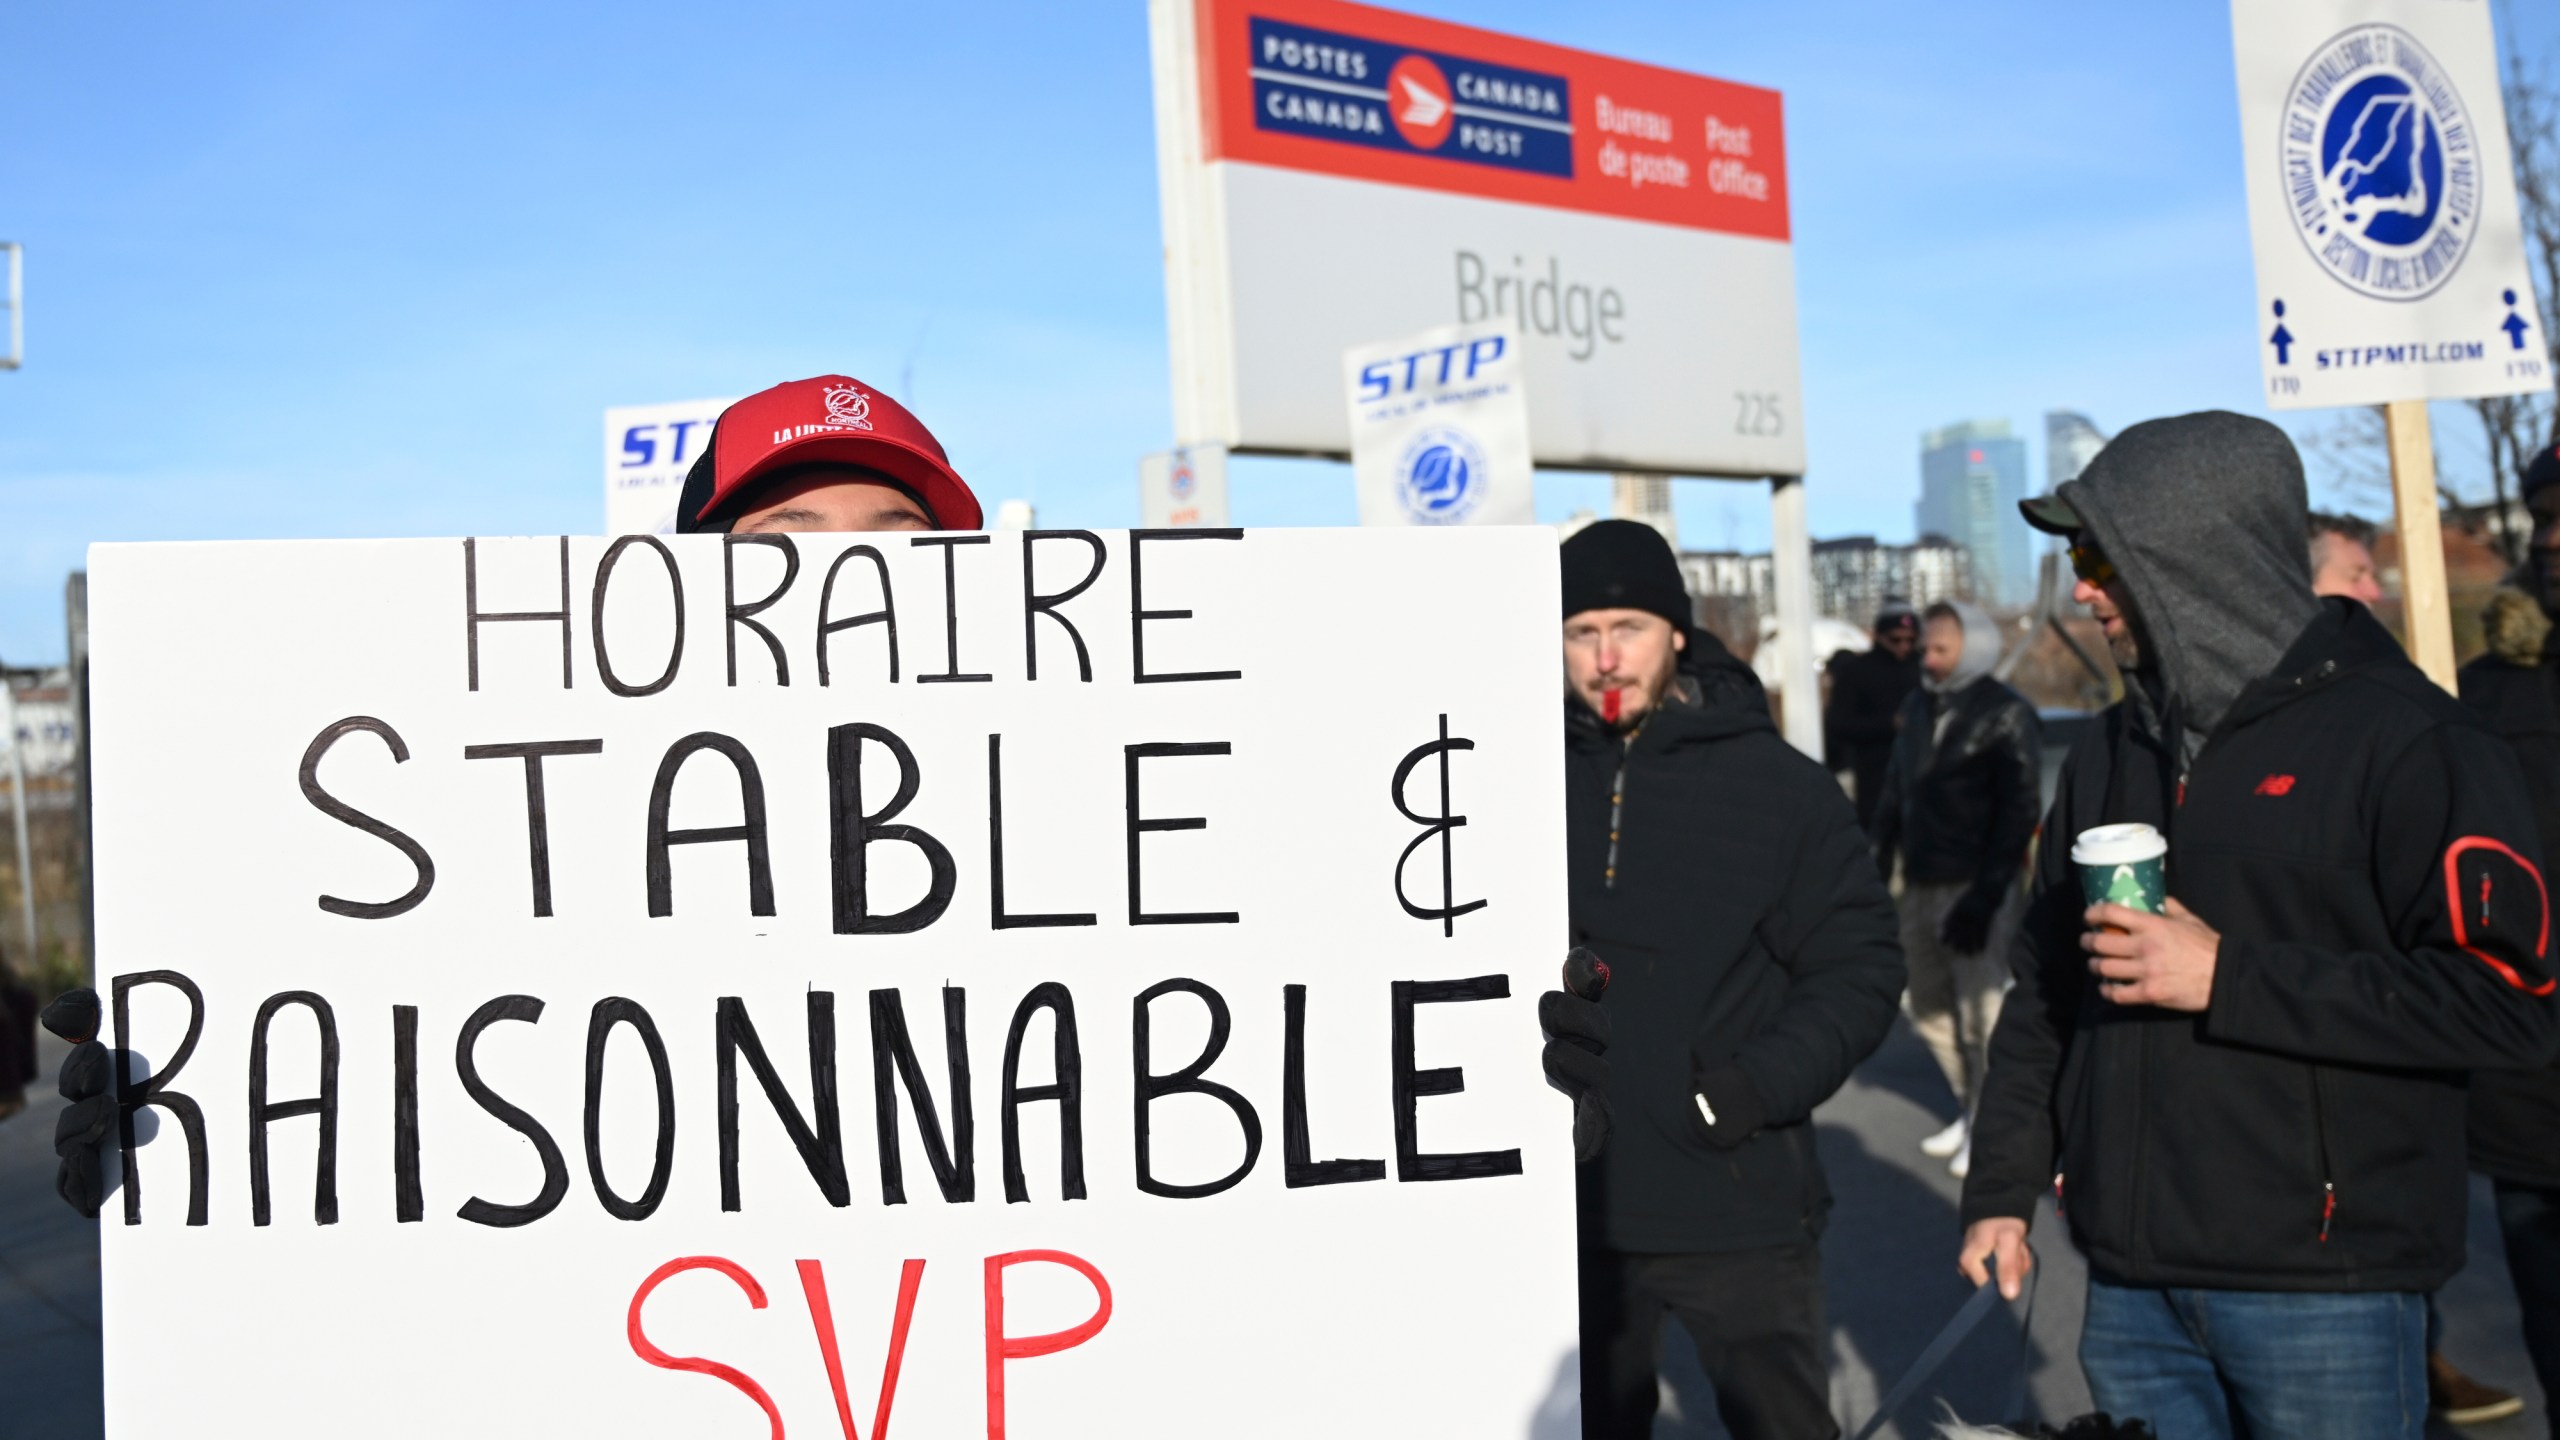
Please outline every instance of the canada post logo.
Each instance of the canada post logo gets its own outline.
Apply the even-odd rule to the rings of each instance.
[[[2432,56],[2409,33],[2389,25],[2364,25],[2341,33],[2320,48],[2295,79],[2284,113],[2280,160],[2291,216],[2312,256],[2338,281],[2361,294],[2384,300],[2416,300],[2439,288],[2461,264],[2477,223],[2479,158],[2462,98]]]
[[[1569,84],[1563,77],[1397,46],[1255,17],[1249,28],[1255,125],[1262,130],[1565,178],[1574,175]]]

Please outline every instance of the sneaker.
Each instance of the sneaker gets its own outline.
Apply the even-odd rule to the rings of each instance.
[[[2459,1426],[2476,1425],[2517,1415],[2525,1408],[2521,1397],[2486,1385],[2464,1374],[2439,1354],[2430,1353],[2427,1364],[2430,1409],[2451,1424]]]
[[[1969,1128],[1967,1120],[1961,1116],[1944,1129],[1923,1140],[1919,1147],[1923,1154],[1933,1159],[1946,1159],[1953,1156],[1967,1144]]]
[[[1969,1176],[1971,1145],[1969,1135],[1965,1142],[1948,1163],[1948,1173],[1958,1179],[1965,1179]]]

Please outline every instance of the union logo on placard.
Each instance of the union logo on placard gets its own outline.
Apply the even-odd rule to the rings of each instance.
[[[1469,434],[1451,427],[1433,427],[1414,437],[1395,464],[1396,495],[1416,522],[1433,525],[1462,523],[1482,502],[1487,478],[1484,454]]]
[[[2280,165],[2292,217],[2310,253],[2336,280],[2363,295],[2388,300],[2422,299],[2451,277],[2466,253],[2479,215],[2479,160],[2468,113],[2448,74],[2414,36],[2394,26],[2375,24],[2351,28],[2322,45],[2298,74],[2288,95],[2280,140]]]

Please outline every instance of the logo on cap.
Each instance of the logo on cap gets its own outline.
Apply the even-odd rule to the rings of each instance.
[[[829,386],[823,392],[828,424],[844,428],[869,430],[873,428],[868,417],[870,397],[855,385],[847,384],[839,386]]]

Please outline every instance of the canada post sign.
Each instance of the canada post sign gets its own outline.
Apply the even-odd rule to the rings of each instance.
[[[1549,466],[1756,477],[1802,473],[1804,462],[1783,110],[1775,91],[1336,0],[1150,0],[1177,441],[1185,446],[1340,456],[1353,450],[1339,367],[1344,352],[1450,326],[1508,326],[1516,336],[1535,462]]]
[[[1260,129],[1447,158],[1512,170],[1570,178],[1574,163],[1568,80],[1562,76],[1506,67],[1453,55],[1403,49],[1352,36],[1255,17],[1251,22],[1255,126]]]

